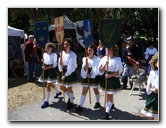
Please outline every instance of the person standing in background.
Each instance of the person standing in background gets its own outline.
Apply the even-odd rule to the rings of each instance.
[[[28,82],[33,82],[34,81],[33,76],[34,65],[34,61],[35,51],[33,46],[34,36],[35,35],[30,35],[27,42],[25,43],[24,52],[25,56],[25,60],[28,64],[28,75],[27,73],[28,78]]]
[[[97,48],[97,53],[98,57],[102,58],[103,57],[106,55],[106,49],[104,45],[102,43],[100,39],[99,41],[99,46]]]
[[[127,44],[125,48],[123,49],[122,54],[122,61],[124,61],[124,70],[123,70],[121,82],[123,83],[122,89],[127,89],[128,77],[131,77],[135,72],[136,74],[135,66],[138,66],[139,64],[140,63],[136,60],[138,60],[136,56],[138,55],[136,55],[137,51],[137,48],[134,43],[131,37],[127,38],[126,42]],[[133,83],[130,83],[130,88],[132,88]]]
[[[144,54],[145,54],[145,61],[146,59],[145,68],[145,74],[149,75],[150,69],[151,71],[151,65],[150,67],[149,61],[151,60],[152,56],[156,54],[157,53],[157,49],[154,47],[154,43],[151,41],[149,42],[148,43],[148,48],[147,46],[146,50]]]
[[[33,41],[35,52],[35,73],[36,79],[40,79],[39,78],[42,72],[42,67],[41,69],[42,65],[42,61],[41,63],[42,57],[42,50],[38,44],[36,40],[37,39],[34,39],[34,43]]]
[[[24,66],[24,75],[27,76],[28,74],[28,64],[25,60],[24,50],[25,44],[23,38],[21,41],[21,46],[20,46],[22,54]]]

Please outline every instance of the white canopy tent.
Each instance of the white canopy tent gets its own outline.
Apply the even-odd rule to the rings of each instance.
[[[8,26],[8,58],[9,60],[16,59],[20,59],[20,60],[22,59],[22,55],[20,47],[21,42],[21,38],[22,38],[24,39],[24,43],[25,43],[25,38],[24,34],[25,34],[24,30],[19,29],[12,27]]]
[[[8,67],[11,71],[11,75],[10,77],[14,76],[17,80],[17,77],[16,70],[20,69],[24,69],[23,57],[22,52],[20,47],[21,37],[24,38],[24,43],[25,41],[24,34],[25,34],[24,30],[19,29],[12,27],[8,26],[8,55],[9,67]]]
[[[12,27],[8,26],[8,36],[17,36],[24,37],[24,32],[25,34],[24,30],[19,29]]]
[[[64,19],[64,29],[75,29],[75,23],[70,20],[66,15],[63,15]],[[49,25],[49,31],[54,30],[55,30],[55,25]]]

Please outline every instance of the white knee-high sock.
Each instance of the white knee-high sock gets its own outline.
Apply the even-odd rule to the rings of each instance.
[[[54,88],[54,89],[56,93],[59,93],[59,91],[56,86],[56,84]]]
[[[73,93],[69,93],[70,103],[73,103]]]
[[[83,107],[83,103],[84,103],[86,96],[85,95],[81,95],[80,102],[79,106],[80,105],[82,107]]]
[[[46,97],[45,101],[49,102],[50,92],[51,91],[47,91],[46,93]]]
[[[69,98],[69,92],[67,91],[65,93]]]
[[[109,113],[113,103],[111,102],[107,102],[106,105],[106,112]]]
[[[98,103],[100,103],[100,94],[95,95],[96,97],[97,104]]]

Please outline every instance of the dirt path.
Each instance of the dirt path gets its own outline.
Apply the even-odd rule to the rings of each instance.
[[[21,77],[16,80],[13,80],[8,82],[8,110],[10,111],[25,105],[31,103],[35,101],[41,100],[43,96],[43,89],[42,84],[38,82],[32,83],[25,82],[27,81],[25,77]]]

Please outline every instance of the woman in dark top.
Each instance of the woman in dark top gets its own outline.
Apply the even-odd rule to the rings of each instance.
[[[97,48],[97,53],[98,57],[102,58],[103,57],[106,55],[106,49],[102,43],[100,39],[99,42],[99,46]]]

